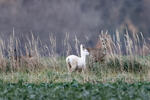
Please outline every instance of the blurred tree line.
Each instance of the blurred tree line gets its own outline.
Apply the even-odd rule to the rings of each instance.
[[[14,27],[16,36],[20,36],[20,34],[24,36],[28,35],[32,32],[35,36],[39,36],[43,42],[47,43],[49,38],[49,34],[54,34],[57,39],[57,51],[61,53],[61,42],[64,38],[66,33],[70,34],[70,38],[74,38],[75,34],[81,42],[93,47],[96,43],[98,38],[98,34],[100,34],[101,30],[107,31],[112,34],[114,34],[116,30],[119,30],[120,34],[124,33],[125,29],[128,29],[129,33],[143,32],[145,37],[149,37],[150,30],[149,25],[150,27],[150,0],[0,0],[0,34],[5,37],[11,34]],[[87,41],[81,39],[86,37]]]

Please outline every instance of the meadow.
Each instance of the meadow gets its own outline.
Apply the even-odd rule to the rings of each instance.
[[[76,72],[70,73],[68,72],[65,60],[66,56],[73,54],[80,55],[79,49],[80,41],[76,36],[74,39],[74,43],[70,44],[69,39],[70,39],[69,34],[66,34],[65,39],[63,39],[62,44],[63,46],[62,55],[59,55],[56,51],[57,44],[56,42],[56,38],[53,34],[49,36],[49,44],[43,44],[40,39],[32,34],[30,38],[26,37],[25,41],[23,44],[20,39],[15,37],[15,32],[6,40],[0,39],[0,91],[0,99],[9,100],[16,99],[14,100],[29,99],[35,100],[52,99],[66,99],[83,100],[85,99],[94,100],[149,100],[150,98],[150,69],[150,50],[149,43],[150,41],[145,39],[142,33],[138,34],[135,34],[131,36],[127,33],[121,36],[117,31],[114,37],[107,33],[100,33],[103,34],[108,34],[108,37],[98,36],[101,38],[106,38],[107,42],[108,54],[104,58],[104,62],[91,62],[87,64],[87,68],[86,73],[82,73]],[[71,51],[75,48],[75,52]]]

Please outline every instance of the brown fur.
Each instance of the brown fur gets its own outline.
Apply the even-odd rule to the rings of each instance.
[[[101,62],[105,59],[103,58],[107,55],[103,52],[105,51],[101,48],[87,48],[87,49],[90,54],[91,59],[92,58],[94,62]]]
[[[87,49],[90,54],[90,56],[94,62],[100,62],[104,61],[105,57],[107,53],[108,46],[108,42],[107,38],[108,40],[108,35],[107,34],[104,34],[100,35],[99,39],[95,47],[93,48],[87,48]]]

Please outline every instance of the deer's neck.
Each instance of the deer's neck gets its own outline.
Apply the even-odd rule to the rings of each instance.
[[[81,59],[84,65],[86,64],[86,55],[81,54]]]

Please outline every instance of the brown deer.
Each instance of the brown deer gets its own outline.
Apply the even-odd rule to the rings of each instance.
[[[95,47],[96,48],[87,48],[88,51],[90,55],[90,59],[94,62],[100,62],[104,61],[104,59],[107,53],[108,44],[107,46],[107,44],[108,40],[107,42],[108,36],[107,34],[101,34],[97,43]]]

